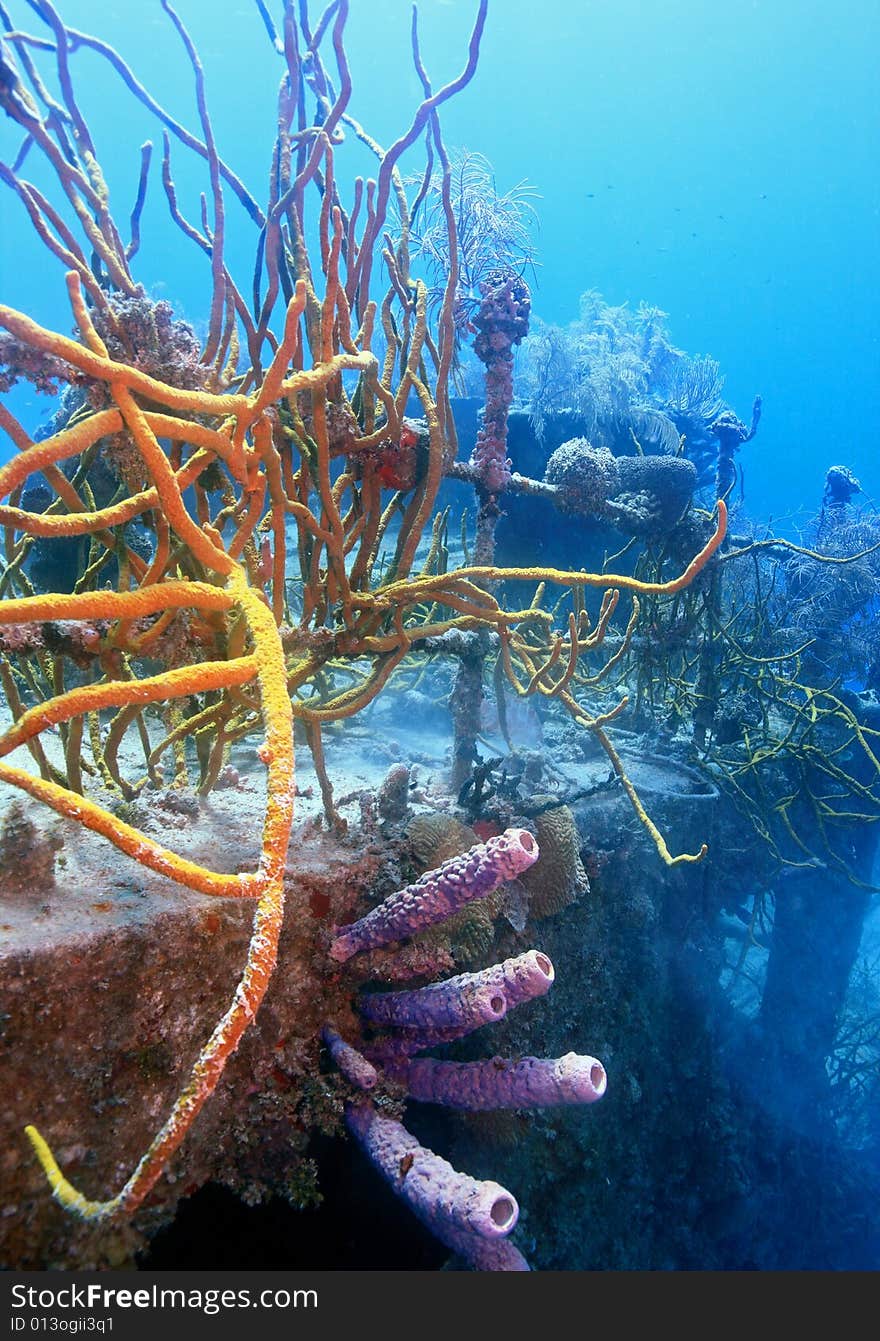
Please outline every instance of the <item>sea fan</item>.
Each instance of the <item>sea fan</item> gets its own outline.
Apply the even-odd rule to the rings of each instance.
[[[481,299],[480,286],[493,271],[503,270],[521,276],[536,266],[533,230],[538,218],[532,201],[537,198],[537,191],[523,179],[503,194],[497,191],[493,167],[484,155],[463,149],[451,151],[451,199],[455,215],[460,273],[456,302],[456,330],[463,336]],[[430,280],[430,301],[435,308],[441,300],[450,268],[449,239],[442,199],[442,173],[434,172],[411,222],[410,247],[413,261],[424,261]]]

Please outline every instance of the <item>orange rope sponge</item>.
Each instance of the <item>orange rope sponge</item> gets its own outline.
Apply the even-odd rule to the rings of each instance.
[[[104,1202],[89,1200],[64,1177],[46,1141],[33,1125],[25,1129],[58,1203],[85,1219],[94,1221],[132,1212],[151,1190],[184,1138],[199,1111],[215,1089],[225,1065],[260,1006],[274,970],[284,906],[284,873],[294,807],[294,759],[292,717],[282,645],[272,614],[256,592],[248,586],[244,571],[235,564],[226,583],[230,594],[245,616],[253,642],[266,734],[262,756],[268,767],[268,792],[259,869],[254,876],[226,877],[231,882],[251,881],[248,892],[258,900],[246,966],[231,1003],[199,1054],[189,1081],[164,1124],[122,1189]],[[170,868],[163,872],[194,888],[205,888],[205,872],[166,853]],[[23,785],[15,770],[0,765],[0,779]],[[144,850],[131,849],[130,855],[157,869]],[[46,800],[47,784],[31,779]],[[233,890],[213,888],[204,892],[229,894]],[[143,836],[129,830],[143,844]]]

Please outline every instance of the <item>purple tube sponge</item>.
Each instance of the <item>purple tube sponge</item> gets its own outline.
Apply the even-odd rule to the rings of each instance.
[[[360,998],[359,1009],[363,1017],[372,1023],[416,1030],[453,1029],[468,1032],[482,1025],[502,1020],[507,1010],[505,999],[498,990],[489,983],[481,982],[481,974],[466,974],[418,990],[368,995]]]
[[[378,1079],[378,1074],[374,1066],[356,1049],[345,1041],[329,1025],[325,1025],[322,1031],[322,1038],[335,1064],[349,1082],[356,1087],[363,1090],[369,1090],[375,1087]]]
[[[516,1223],[519,1214],[516,1199],[497,1183],[477,1180],[457,1171],[446,1161],[421,1145],[399,1122],[381,1115],[369,1100],[346,1107],[346,1123],[373,1164],[410,1208],[439,1239],[459,1251],[459,1244],[472,1244],[473,1240],[497,1240],[507,1235]]]
[[[360,999],[359,1008],[363,1017],[375,1024],[433,1033],[438,1030],[455,1030],[458,1037],[484,1024],[500,1020],[510,1008],[524,1001],[546,993],[552,984],[554,976],[552,964],[548,957],[535,950],[474,973],[463,974],[416,990],[365,995]]]
[[[452,1249],[474,1269],[482,1271],[530,1271],[530,1266],[522,1254],[508,1238],[492,1239],[483,1238],[476,1234],[448,1229],[440,1236],[445,1244]]]
[[[497,1057],[476,1062],[464,1063],[417,1058],[398,1070],[390,1068],[392,1074],[405,1083],[412,1098],[453,1108],[474,1111],[593,1103],[602,1097],[608,1084],[605,1070],[596,1059],[571,1052],[558,1059],[540,1059],[528,1057],[513,1061]]]
[[[330,946],[330,955],[339,962],[345,962],[356,953],[400,940],[445,920],[465,905],[491,893],[505,882],[514,878],[538,859],[538,846],[534,836],[526,830],[511,828],[445,863],[435,870],[427,872],[416,882],[393,894],[364,917],[339,932]]]
[[[532,950],[486,969],[485,974],[504,996],[508,1009],[547,993],[552,985],[555,977],[553,965],[548,956],[537,950]]]

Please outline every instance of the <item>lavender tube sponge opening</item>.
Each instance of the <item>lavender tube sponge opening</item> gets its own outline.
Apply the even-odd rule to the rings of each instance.
[[[497,1240],[507,1235],[515,1227],[519,1212],[516,1199],[505,1189],[493,1181],[479,1181],[457,1171],[446,1161],[421,1145],[401,1123],[381,1115],[369,1100],[346,1107],[346,1122],[373,1164],[410,1208],[441,1240],[457,1250],[462,1239]]]
[[[546,955],[534,950],[474,973],[464,974],[411,991],[367,994],[359,999],[360,1014],[371,1023],[424,1032],[435,1038],[437,1030],[454,1030],[460,1035],[487,1023],[499,1021],[510,1008],[547,992],[554,979],[553,965]]]
[[[506,960],[485,970],[486,979],[498,985],[506,1000],[509,1010],[524,1002],[546,994],[554,982],[555,972],[552,962],[542,951],[531,950],[523,954]]]
[[[533,864],[538,858],[538,845],[533,835],[526,830],[511,828],[445,863],[435,870],[427,872],[416,882],[393,894],[364,917],[340,931],[330,946],[330,956],[338,962],[345,962],[354,954],[400,940],[445,920],[467,904],[486,896]]]

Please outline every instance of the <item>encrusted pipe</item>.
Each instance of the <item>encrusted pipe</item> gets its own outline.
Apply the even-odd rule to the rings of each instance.
[[[329,1025],[325,1025],[322,1031],[322,1038],[335,1064],[347,1080],[356,1087],[363,1090],[369,1090],[375,1087],[378,1079],[378,1074],[374,1066],[356,1049],[345,1041]]]
[[[547,956],[533,950],[478,972],[460,975],[416,990],[364,995],[359,1002],[359,1011],[371,1023],[413,1030],[429,1031],[453,1029],[461,1033],[501,1019],[511,1007],[548,992],[554,976],[552,963]]]
[[[420,1058],[413,1059],[397,1071],[390,1067],[391,1073],[404,1082],[412,1098],[453,1108],[475,1111],[594,1103],[606,1092],[607,1079],[604,1067],[594,1058],[571,1052],[558,1059],[540,1059],[529,1057],[514,1061],[498,1057],[475,1062],[461,1063]]]
[[[375,1167],[424,1224],[439,1238],[457,1250],[462,1237],[496,1240],[507,1235],[515,1226],[519,1213],[516,1199],[496,1182],[477,1180],[457,1171],[446,1161],[419,1143],[399,1121],[381,1115],[369,1100],[346,1107],[346,1122]]]
[[[502,884],[514,878],[538,859],[538,846],[534,836],[526,830],[511,828],[445,863],[435,870],[426,872],[418,881],[393,894],[364,917],[339,932],[330,946],[330,955],[339,962],[345,962],[354,954],[403,939],[445,920],[467,904],[491,893]]]

